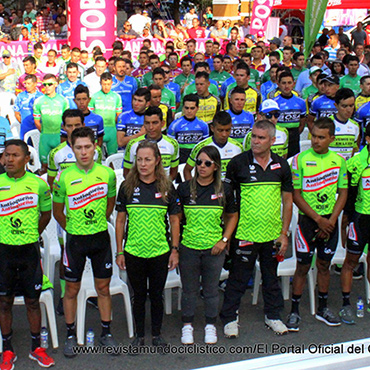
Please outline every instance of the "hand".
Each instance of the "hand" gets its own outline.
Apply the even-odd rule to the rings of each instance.
[[[288,237],[286,235],[282,234],[281,234],[277,240],[276,238],[276,243],[281,243],[281,246],[279,250],[278,255],[284,256],[287,250],[288,246]]]
[[[124,255],[120,254],[122,255],[117,255],[116,259],[116,263],[121,270],[125,270],[126,268],[125,263],[125,259]]]
[[[10,68],[7,72],[9,76],[10,75],[17,73],[16,72],[14,68]]]
[[[211,255],[220,255],[226,247],[228,243],[226,243],[221,240],[214,245],[211,251]]]
[[[179,254],[177,250],[174,249],[173,248],[170,256],[169,259],[169,266],[168,264],[169,271],[171,271],[175,269],[178,265],[179,261]]]
[[[335,223],[334,223],[329,219],[323,218],[325,217],[320,217],[319,221],[317,223],[319,228],[323,233],[328,234],[332,233],[333,232],[335,227]]]

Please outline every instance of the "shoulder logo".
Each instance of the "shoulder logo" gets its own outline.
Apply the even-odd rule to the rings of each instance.
[[[314,161],[307,161],[306,164],[307,167],[316,167],[317,165],[318,164]]]
[[[73,154],[69,153],[67,156],[68,160],[69,159],[73,157]]]
[[[0,187],[0,191],[5,191],[10,190],[11,187],[9,186],[2,186],[4,187]]]
[[[218,197],[217,194],[212,194],[211,196],[211,200],[215,200],[219,198]]]
[[[281,168],[281,167],[280,163],[276,163],[276,164],[271,165],[271,170],[273,170]]]
[[[71,186],[76,185],[80,183],[82,183],[82,178],[80,179],[75,180],[70,183]]]
[[[155,198],[157,199],[162,198],[162,194],[160,193],[155,193]]]

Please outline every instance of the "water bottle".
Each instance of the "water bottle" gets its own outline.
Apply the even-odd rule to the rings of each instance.
[[[358,298],[357,305],[357,310],[356,314],[358,318],[363,318],[364,316],[364,302],[361,296]]]
[[[274,245],[274,249],[275,251],[273,253],[273,257],[275,257],[278,262],[283,262],[284,260],[284,256],[278,254],[279,251],[281,247],[281,243],[275,241]]]
[[[40,337],[40,342],[41,348],[48,348],[48,332],[47,328],[43,327],[41,328]]]
[[[95,334],[94,336],[94,332],[91,328],[87,331],[86,336],[86,345],[87,347],[91,347],[94,346],[94,340]]]

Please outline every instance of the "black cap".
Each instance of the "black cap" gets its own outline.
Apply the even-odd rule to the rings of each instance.
[[[327,76],[327,77],[321,80],[321,82],[327,81],[328,82],[332,84],[334,84],[339,85],[340,83],[339,77],[335,75],[330,75],[332,76]]]

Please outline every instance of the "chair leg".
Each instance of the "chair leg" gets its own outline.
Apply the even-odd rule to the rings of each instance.
[[[290,276],[282,276],[281,279],[282,285],[282,289],[283,299],[285,300],[289,300],[290,284]]]
[[[44,303],[44,310],[45,310],[46,307],[47,319],[48,317],[50,335],[52,340],[52,344],[54,349],[59,347],[58,340],[57,329],[55,317],[55,313],[53,301],[53,296],[51,290],[47,290],[49,291],[44,291],[42,294],[42,302],[40,299],[40,302]],[[44,312],[44,316],[45,316],[45,312]]]
[[[366,299],[366,303],[369,304],[370,296],[370,285],[369,281],[367,277],[367,272],[368,266],[366,256],[366,254],[363,262],[364,264],[364,277],[365,285]]]
[[[172,292],[171,288],[167,288],[169,289],[164,289],[164,293],[165,307],[165,313],[168,315],[172,314]]]
[[[259,289],[261,282],[261,273],[260,269],[256,267],[256,271],[254,280],[253,297],[252,301],[252,305],[256,305],[258,301]]]
[[[131,338],[134,336],[133,321],[132,309],[129,291],[128,286],[125,284],[123,287],[123,296],[126,312],[127,322],[129,338]]]
[[[182,293],[182,289],[180,286],[178,289],[178,311],[181,311],[181,301]]]
[[[77,342],[80,346],[84,344],[84,336],[86,308],[86,301],[88,297],[86,297],[83,290],[80,290],[80,291],[77,298],[77,311],[76,320],[77,338]]]
[[[316,281],[315,274],[316,276],[314,269],[310,269],[307,276],[308,282],[309,298],[310,302],[310,306],[311,314],[314,315],[315,315],[316,311],[315,306],[315,293]]]

